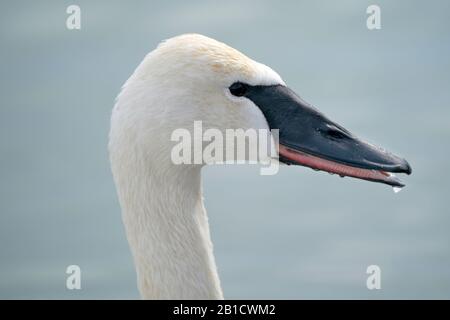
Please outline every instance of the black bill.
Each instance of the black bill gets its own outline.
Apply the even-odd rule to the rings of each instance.
[[[280,161],[290,164],[302,165],[316,169],[338,174],[342,176],[348,176],[387,184],[400,187],[405,186],[392,173],[411,173],[411,168],[407,161],[380,148],[359,139],[344,128],[330,120],[311,105],[307,103],[286,86],[279,85],[267,86],[252,86],[246,85],[244,96],[253,101],[262,111],[271,129],[279,129]]]

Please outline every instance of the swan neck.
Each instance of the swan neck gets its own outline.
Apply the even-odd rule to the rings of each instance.
[[[128,182],[126,187],[119,191],[122,207],[124,223],[136,266],[138,285],[141,295],[145,299],[223,299],[213,253],[213,248],[210,236],[208,218],[202,201],[201,176],[200,168],[194,167],[183,168],[175,166],[166,170],[147,170],[147,174],[130,175],[133,179]],[[156,174],[161,171],[165,174]]]

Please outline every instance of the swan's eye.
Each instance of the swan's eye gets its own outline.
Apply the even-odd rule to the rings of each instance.
[[[231,94],[238,97],[242,97],[243,96],[247,93],[248,85],[244,83],[238,82],[234,82],[229,88]]]

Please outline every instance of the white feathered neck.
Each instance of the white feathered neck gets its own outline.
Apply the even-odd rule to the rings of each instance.
[[[281,78],[270,68],[254,61],[227,45],[200,35],[184,35],[167,40],[148,55],[125,84],[118,98],[112,114],[109,146],[111,165],[127,235],[136,265],[139,289],[143,298],[154,299],[223,299],[215,264],[207,219],[202,200],[200,166],[178,166],[173,164],[170,158],[171,151],[170,136],[174,129],[191,127],[196,120],[202,120],[204,126],[224,130],[228,128],[268,128],[267,122],[259,109],[247,99],[231,99],[227,94],[228,87],[235,81],[264,85],[283,84]]]

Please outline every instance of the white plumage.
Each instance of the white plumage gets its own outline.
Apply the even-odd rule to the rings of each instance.
[[[210,238],[208,220],[203,204],[201,185],[201,165],[174,165],[170,158],[172,145],[170,141],[171,132],[178,128],[192,128],[194,120],[203,120],[203,126],[223,130],[230,128],[268,128],[267,122],[259,109],[248,99],[237,99],[229,94],[228,87],[237,80],[253,85],[267,85],[284,84],[279,75],[267,66],[254,61],[227,45],[200,35],[190,34],[176,37],[163,42],[155,50],[148,54],[122,88],[112,114],[109,148],[112,169],[121,207],[128,240],[133,254],[141,297],[148,299],[222,299],[223,296],[213,254],[213,248]]]

